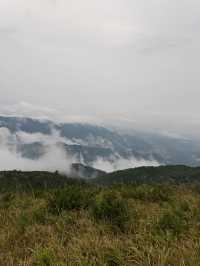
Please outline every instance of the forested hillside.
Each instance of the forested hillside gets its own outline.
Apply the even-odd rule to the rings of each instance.
[[[181,165],[172,165],[170,166],[147,167],[142,167],[113,172],[95,179],[93,181],[98,184],[107,185],[120,184],[118,183],[126,184],[133,183],[131,184],[154,183],[191,183],[200,181],[200,167],[192,167]]]

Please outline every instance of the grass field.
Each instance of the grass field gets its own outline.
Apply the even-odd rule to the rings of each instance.
[[[171,185],[167,184],[157,185],[123,185],[108,187],[100,187],[93,185],[75,183],[59,189],[38,190],[7,192],[2,192],[0,196],[0,266],[27,266],[31,265],[40,266],[116,266],[121,265],[127,266],[131,265],[150,266],[189,266],[200,265],[200,194],[199,185]]]

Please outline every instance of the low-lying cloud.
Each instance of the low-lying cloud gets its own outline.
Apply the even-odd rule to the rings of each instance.
[[[56,146],[51,146],[45,154],[37,160],[27,159],[29,158],[24,158],[13,150],[12,151],[8,149],[8,147],[1,148],[0,153],[0,170],[11,170],[15,169],[20,170],[31,171],[35,170],[40,171],[54,171],[59,170],[59,171],[64,173],[68,173],[70,168],[71,162],[71,158],[67,157],[64,151],[63,151],[55,145]]]
[[[158,166],[159,164],[158,162],[153,159],[151,160],[138,159],[134,157],[128,158],[128,159],[120,157],[116,158],[114,158],[110,160],[106,160],[102,158],[98,158],[93,164],[93,167],[99,169],[101,169],[107,172],[111,172],[130,168],[134,168],[144,166]]]
[[[66,152],[61,145],[57,145],[58,140],[63,140],[55,131],[52,135],[45,135],[38,133],[34,134],[30,134],[23,132],[19,132],[16,134],[11,134],[7,128],[0,128],[0,170],[13,170],[13,169],[30,171],[34,170],[43,171],[43,170],[50,171],[54,171],[58,170],[64,173],[69,173],[71,164],[77,160],[71,156],[68,156]],[[45,150],[44,154],[37,159],[31,159],[22,157],[21,153],[18,152],[17,147],[17,141],[23,142],[21,143],[26,144],[34,143],[36,140],[40,142],[45,145]]]
[[[40,133],[30,133],[19,131],[15,133],[11,133],[7,128],[0,128],[0,170],[18,170],[31,171],[35,170],[42,171],[50,171],[52,172],[57,170],[60,172],[70,175],[71,167],[72,163],[81,163],[86,164],[83,157],[79,153],[79,158],[68,153],[64,147],[65,144],[70,145],[75,144],[73,139],[71,140],[61,136],[59,130],[52,129],[51,135],[47,135]],[[138,159],[134,157],[127,158],[123,158],[117,154],[113,152],[113,156],[108,158],[99,157],[94,161],[90,163],[92,167],[103,170],[107,172],[112,172],[112,171],[138,167],[143,166],[157,166],[160,164],[153,159],[146,160],[142,159]],[[27,145],[31,144],[35,145],[36,143],[40,143],[42,149],[42,153],[33,159],[22,154],[19,148],[20,145]],[[91,143],[87,143],[88,146],[95,143],[100,145],[98,138],[96,143],[93,138]],[[80,146],[80,143],[76,144]]]

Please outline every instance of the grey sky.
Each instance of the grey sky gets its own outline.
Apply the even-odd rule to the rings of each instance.
[[[199,66],[200,56],[200,0],[194,0],[84,0],[0,0],[0,109],[9,109],[25,112],[28,107],[30,111],[55,109],[70,117],[94,117],[115,121],[119,120],[131,125],[187,130],[200,131],[200,70]]]

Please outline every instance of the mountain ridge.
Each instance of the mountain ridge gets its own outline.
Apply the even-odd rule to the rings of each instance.
[[[148,165],[164,165],[173,164],[171,165],[184,164],[198,167],[200,158],[200,144],[198,140],[179,138],[174,138],[157,133],[139,132],[135,131],[128,134],[118,132],[101,126],[84,123],[58,123],[47,120],[41,120],[23,117],[16,117],[0,116],[0,130],[7,129],[7,135],[6,144],[12,152],[14,151],[23,158],[33,160],[37,160],[43,157],[48,150],[52,145],[63,150],[69,158],[74,158],[73,163],[79,163],[110,172],[116,170]],[[5,132],[0,132],[0,144],[2,139],[5,138]]]
[[[130,169],[121,170],[106,174],[105,176],[98,177],[92,181],[102,186],[103,185],[126,184],[141,184],[158,183],[162,184],[163,183],[185,183],[200,182],[200,167],[192,167],[184,165],[167,165],[165,166],[159,166],[155,167],[151,166],[147,167],[130,168]]]

